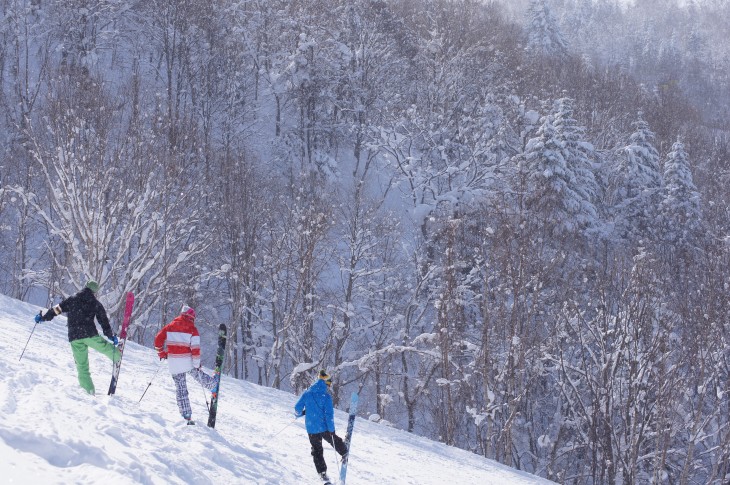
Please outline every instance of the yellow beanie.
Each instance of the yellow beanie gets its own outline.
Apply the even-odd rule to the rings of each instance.
[[[324,369],[320,371],[319,375],[319,379],[324,380],[327,385],[331,385],[332,381],[332,378]]]

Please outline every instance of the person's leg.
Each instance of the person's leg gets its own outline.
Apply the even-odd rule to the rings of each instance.
[[[322,436],[321,432],[317,434],[309,434],[309,439],[311,446],[311,453],[317,473],[320,474],[326,472],[327,468],[326,463],[323,455]]]
[[[212,390],[215,384],[215,377],[211,376],[199,369],[193,368],[189,373],[192,377],[206,389],[208,390]]]
[[[334,433],[328,432],[323,433],[323,437],[329,444],[333,446],[338,453],[343,456],[348,452],[347,447],[344,442],[339,436]]]
[[[80,386],[88,393],[93,395],[95,392],[94,386],[89,372],[88,347],[85,341],[87,339],[79,339],[71,342],[72,353],[76,364],[78,379]]]
[[[185,373],[171,375],[176,385],[176,397],[177,403],[180,413],[184,419],[190,419],[192,414],[186,383]]]
[[[109,341],[102,337],[98,335],[96,336],[83,339],[88,347],[92,348],[106,356],[115,363],[121,359],[121,354],[119,350]]]

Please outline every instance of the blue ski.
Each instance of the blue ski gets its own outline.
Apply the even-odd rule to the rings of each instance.
[[[340,470],[340,485],[345,485],[346,480],[347,466],[349,461],[351,441],[355,420],[357,414],[358,398],[358,393],[352,393],[346,434],[344,442],[347,448],[347,453],[343,458]]]

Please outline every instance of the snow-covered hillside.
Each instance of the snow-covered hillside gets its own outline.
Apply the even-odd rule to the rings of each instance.
[[[198,418],[199,426],[185,426],[177,413],[173,381],[153,350],[131,343],[127,347],[116,397],[106,395],[112,363],[90,350],[90,366],[98,396],[85,395],[77,384],[75,367],[66,335],[65,317],[37,325],[21,362],[19,358],[33,327],[33,316],[39,309],[0,294],[0,474],[3,483],[32,484],[285,484],[318,484],[302,420],[294,420],[292,410],[296,395],[223,377],[216,430],[203,425],[207,421],[206,394],[192,379],[188,379],[194,418]],[[353,443],[347,484],[411,484],[508,485],[551,483],[472,454],[358,418]],[[331,477],[337,475],[338,466],[333,449],[325,451]],[[346,413],[336,411],[337,431],[344,435]],[[140,403],[149,381],[153,383]]]

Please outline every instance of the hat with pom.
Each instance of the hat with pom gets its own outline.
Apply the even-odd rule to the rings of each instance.
[[[196,313],[194,309],[186,305],[183,305],[180,312],[181,315],[187,315],[193,318],[193,320],[196,316]]]
[[[325,371],[327,370],[321,369],[319,375],[319,379],[324,380],[329,387],[332,383],[332,377]]]

